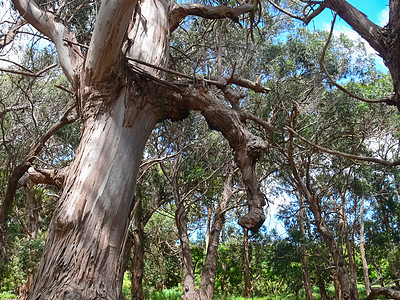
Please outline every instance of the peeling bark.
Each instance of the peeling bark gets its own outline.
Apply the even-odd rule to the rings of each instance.
[[[124,127],[125,114],[132,114],[131,108],[126,106],[127,90],[123,90],[116,103],[110,106],[108,113],[96,116],[86,121],[86,127],[73,164],[70,168],[64,191],[51,223],[44,253],[39,267],[34,289],[28,299],[121,299],[122,282],[120,278],[122,254],[124,253],[124,240],[127,233],[130,212],[132,209],[136,178],[143,150],[148,137],[158,120],[151,108],[144,106],[136,112],[138,116],[132,126]]]
[[[151,131],[160,120],[167,119],[178,120],[186,117],[191,109],[202,111],[210,126],[222,132],[235,152],[235,160],[242,172],[243,181],[247,189],[249,213],[238,221],[241,225],[256,231],[265,219],[263,208],[265,203],[255,171],[255,163],[267,147],[262,140],[250,133],[240,113],[223,104],[223,100],[216,99],[206,86],[193,84],[182,88],[166,82],[164,78],[170,40],[169,6],[167,0],[121,1],[102,1],[95,27],[85,59],[73,34],[50,12],[41,10],[33,0],[13,0],[15,6],[28,22],[52,40],[56,46],[61,65],[77,96],[78,108],[83,125],[83,135],[73,163],[68,170],[64,190],[51,222],[46,244],[33,290],[28,299],[101,299],[120,300],[121,294],[124,249],[139,166],[145,144]],[[250,10],[250,5],[243,5],[234,9],[202,7],[202,12],[210,18],[235,18]],[[196,292],[192,273],[184,285],[189,299],[194,299]],[[230,78],[264,93],[268,90],[260,84],[234,77]],[[186,212],[181,205],[178,221],[181,232],[185,232]],[[34,175],[35,180],[49,180],[53,175],[42,170]],[[219,246],[211,231],[209,250],[213,253]],[[214,232],[220,231],[223,225],[223,216],[214,220]],[[182,234],[182,248],[189,244],[188,236]],[[206,285],[207,295],[214,282],[209,280]],[[207,270],[212,274],[215,266],[211,262]],[[185,264],[190,267],[190,259],[184,255]],[[25,172],[30,165],[23,164],[21,172]],[[189,9],[184,14],[197,14]],[[19,172],[15,178],[15,185],[20,177]],[[133,60],[139,60],[149,65],[140,64]],[[190,253],[188,246],[183,253]]]

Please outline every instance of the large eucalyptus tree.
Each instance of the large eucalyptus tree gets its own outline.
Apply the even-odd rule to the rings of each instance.
[[[249,212],[238,220],[241,225],[253,230],[259,229],[264,220],[264,201],[254,169],[255,161],[266,148],[264,141],[251,133],[244,122],[248,116],[238,108],[237,102],[240,97],[234,94],[228,85],[232,84],[252,89],[257,92],[268,92],[260,83],[242,79],[233,73],[229,76],[194,80],[166,69],[168,60],[171,34],[187,16],[192,15],[213,19],[228,18],[238,23],[240,16],[253,10],[253,3],[242,3],[234,8],[224,5],[215,7],[199,4],[172,4],[165,0],[115,0],[103,1],[98,9],[86,10],[86,18],[95,20],[92,31],[82,34],[82,29],[72,25],[69,21],[80,13],[71,9],[72,2],[37,3],[33,0],[13,0],[14,5],[22,17],[55,45],[61,66],[76,96],[77,106],[83,126],[82,135],[75,159],[68,172],[63,193],[50,225],[46,244],[32,292],[28,299],[121,299],[122,273],[121,263],[134,197],[136,178],[146,141],[157,123],[166,119],[179,120],[185,118],[191,109],[201,111],[211,128],[221,131],[234,151],[236,162],[242,173],[243,181],[247,189]],[[75,8],[92,6],[91,1],[78,4]]]

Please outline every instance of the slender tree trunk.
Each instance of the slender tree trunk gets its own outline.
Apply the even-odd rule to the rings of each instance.
[[[134,231],[133,237],[134,241],[134,253],[131,271],[132,277],[131,281],[132,285],[131,288],[132,295],[132,299],[137,300],[144,300],[143,291],[143,282],[144,260],[144,248],[143,244],[144,238],[144,230],[140,227],[136,227]]]
[[[363,274],[366,291],[368,297],[371,293],[371,285],[369,280],[368,267],[368,266],[365,253],[365,248],[364,243],[365,245],[364,232],[364,197],[361,198],[360,211],[360,251],[363,269]]]
[[[231,169],[227,176],[224,184],[224,188],[222,198],[218,205],[214,215],[213,220],[207,252],[203,269],[201,276],[201,280],[198,292],[199,298],[201,300],[213,300],[217,263],[217,259],[219,242],[222,228],[224,227],[225,221],[225,217],[226,209],[232,196],[233,191],[232,184],[233,177],[234,173],[232,169]]]
[[[317,280],[319,289],[320,289],[321,300],[330,300],[330,299],[327,294],[325,283],[322,277],[321,276],[321,271],[317,269],[316,272]]]
[[[247,228],[243,228],[244,233],[244,237],[243,244],[244,250],[243,263],[244,273],[245,293],[244,293],[246,298],[251,298],[252,296],[252,291],[250,275],[249,258],[249,249],[248,234],[248,230]]]
[[[358,300],[358,293],[355,291],[347,269],[347,264],[344,256],[340,249],[337,246],[336,242],[327,227],[323,220],[322,216],[318,207],[316,204],[316,200],[313,199],[308,201],[311,210],[313,214],[316,221],[317,230],[321,235],[327,245],[330,252],[333,258],[335,266],[335,278],[337,281],[336,292],[336,296],[338,300]]]
[[[300,261],[302,266],[302,270],[304,286],[305,292],[306,300],[311,300],[313,299],[312,292],[312,287],[307,258],[306,241],[306,231],[304,223],[305,215],[305,206],[303,198],[301,195],[297,195],[298,200],[300,208],[298,219],[301,235]]]
[[[193,259],[191,254],[190,243],[188,235],[187,224],[187,211],[182,208],[177,211],[177,218],[176,216],[178,230],[180,238],[182,252],[183,262],[183,273],[184,271],[183,289],[184,293],[182,297],[183,300],[194,300],[198,298],[198,293],[196,289],[194,275]]]
[[[210,206],[208,206],[207,220],[206,237],[206,253],[207,253],[209,246],[210,239],[211,233],[211,228],[212,214],[212,210]]]
[[[142,202],[139,198],[138,201],[134,214],[134,224],[135,228],[133,234],[134,251],[131,269],[131,290],[132,300],[144,300],[143,291],[143,286],[144,264],[144,241],[145,237],[144,228],[147,222],[144,222],[143,215]]]
[[[38,212],[38,205],[34,194],[32,190],[32,184],[26,183],[28,184],[24,187],[26,198],[26,211],[29,219],[28,226],[28,230],[27,234],[28,236],[28,240],[32,240],[37,238],[38,226],[39,217]],[[32,287],[36,270],[36,268],[29,268],[28,272],[27,281],[22,288],[22,292],[21,290],[20,293],[19,299],[26,299],[27,296]]]
[[[125,100],[129,98],[128,91],[124,88],[117,100],[111,98],[106,112],[86,120],[83,134],[74,163],[70,169],[65,188],[51,222],[46,245],[33,291],[28,299],[121,299],[122,275],[121,261],[124,251],[124,240],[127,233],[134,196],[136,178],[144,147],[149,135],[159,119],[149,106],[125,106]],[[126,116],[136,115],[135,120],[127,120]]]
[[[357,277],[356,268],[353,255],[353,246],[350,240],[350,236],[349,233],[347,220],[346,205],[346,201],[345,197],[342,197],[342,215],[344,228],[344,237],[346,241],[347,255],[349,264],[351,281],[353,285],[353,289],[358,300],[358,296],[359,298],[357,287]]]

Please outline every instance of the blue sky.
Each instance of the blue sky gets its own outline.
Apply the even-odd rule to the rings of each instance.
[[[380,26],[386,26],[388,19],[388,10],[389,0],[347,0],[349,3],[365,14],[371,21]],[[309,29],[330,30],[331,22],[333,18],[332,12],[326,8],[323,13],[322,13],[316,18],[308,25]],[[354,31],[351,28],[345,21],[340,18],[338,18],[335,24],[335,33],[338,34],[342,33],[352,39],[356,39],[360,38],[358,34]],[[377,68],[384,72],[388,71],[386,67],[383,63],[382,59],[377,56],[376,59]],[[365,43],[369,54],[374,54],[376,53],[369,45]]]

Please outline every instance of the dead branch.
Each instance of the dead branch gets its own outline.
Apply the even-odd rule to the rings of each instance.
[[[13,41],[18,32],[19,29],[27,23],[24,19],[21,18],[12,26],[6,34],[0,35],[0,50],[2,49]]]
[[[229,84],[233,84],[253,90],[254,92],[263,93],[269,93],[270,89],[262,85],[258,82],[254,82],[250,80],[242,78],[234,74],[229,77],[212,77],[211,79],[203,78],[204,77],[195,78],[196,81],[202,81],[206,83],[214,85],[220,88],[225,86]],[[165,68],[156,66],[146,62],[140,60],[127,57],[128,60],[165,72],[184,78],[194,81],[193,75],[189,75],[172,70]],[[154,76],[153,80],[157,80]],[[168,84],[173,84],[172,82]]]
[[[245,13],[249,12],[253,10],[253,5],[248,3],[233,8],[226,6],[216,6],[216,7],[203,4],[195,3],[190,4],[174,4],[170,11],[170,31],[173,32],[179,25],[182,20],[188,16],[191,15],[197,16],[209,19],[219,19],[228,18],[237,23],[239,23],[239,16]]]
[[[53,64],[53,65],[48,66],[41,70],[37,72],[27,71],[18,70],[10,69],[6,69],[0,68],[0,71],[24,76],[36,78],[42,76],[42,74],[51,69],[57,66],[57,64]]]

